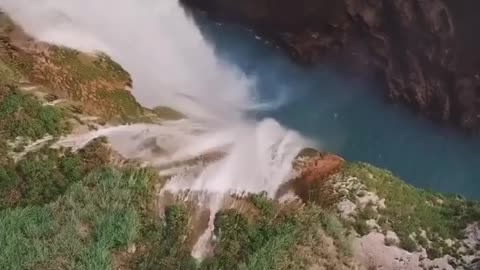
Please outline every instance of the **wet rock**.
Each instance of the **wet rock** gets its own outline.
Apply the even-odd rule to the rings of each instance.
[[[225,20],[246,24],[284,48],[299,62],[307,64],[323,63],[327,62],[356,73],[366,72],[384,83],[386,95],[392,100],[405,102],[432,118],[444,121],[453,121],[463,128],[479,130],[480,126],[480,55],[479,49],[480,41],[476,31],[480,25],[480,17],[476,14],[480,7],[480,1],[462,0],[455,1],[445,0],[394,0],[390,1],[348,0],[331,1],[321,0],[245,0],[241,1],[227,0],[181,0],[187,5],[205,10],[212,16]]]

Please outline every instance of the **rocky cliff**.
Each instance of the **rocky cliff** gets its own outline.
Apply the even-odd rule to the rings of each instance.
[[[278,193],[279,200],[273,200],[262,194],[226,194],[215,216],[196,200],[205,197],[188,190],[188,196],[160,192],[176,168],[196,167],[223,157],[217,152],[183,161],[155,167],[132,160],[116,151],[114,142],[100,137],[83,146],[77,138],[126,122],[144,122],[162,125],[162,120],[173,120],[184,116],[166,107],[149,110],[140,106],[128,90],[129,76],[124,69],[104,55],[92,55],[36,41],[26,35],[6,17],[0,15],[0,243],[0,269],[319,269],[479,269],[480,253],[480,202],[420,190],[408,185],[388,172],[363,163],[350,163],[337,156],[308,149],[301,151],[294,161],[291,181],[287,182]],[[139,159],[152,153],[162,155],[166,140],[153,140],[142,128],[134,137],[142,154],[134,157]],[[193,258],[195,247],[211,223],[214,229],[207,243],[203,262]]]
[[[203,9],[211,15],[224,20],[246,24],[284,48],[298,61],[305,64],[323,63],[327,62],[355,71],[367,71],[384,82],[386,95],[393,101],[404,101],[433,119],[453,122],[466,129],[476,130],[480,129],[480,53],[477,49],[480,44],[480,40],[475,33],[480,23],[476,12],[480,6],[480,2],[472,0],[343,0],[337,1],[315,0],[246,0],[242,1],[222,0],[181,0],[188,6]]]

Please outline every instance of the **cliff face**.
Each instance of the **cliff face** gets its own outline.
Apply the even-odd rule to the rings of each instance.
[[[224,20],[242,23],[248,25],[286,49],[297,60],[306,64],[313,64],[327,61],[354,70],[367,70],[377,75],[385,84],[385,90],[388,97],[395,101],[404,101],[416,109],[435,119],[454,122],[467,129],[480,129],[480,53],[477,49],[480,44],[480,40],[475,33],[480,25],[480,19],[474,12],[480,8],[480,2],[472,0],[345,0],[337,1],[315,0],[246,0],[242,1],[224,0],[181,0],[188,6],[203,9],[211,15]]]

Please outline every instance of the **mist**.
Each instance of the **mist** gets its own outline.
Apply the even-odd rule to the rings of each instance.
[[[194,170],[185,169],[173,176],[165,188],[175,192],[187,190],[217,194],[259,192],[265,191],[273,196],[281,184],[288,180],[292,171],[291,164],[297,153],[309,143],[297,133],[286,129],[273,119],[255,120],[248,117],[250,111],[265,110],[281,105],[281,99],[262,105],[256,96],[256,80],[246,75],[233,66],[220,60],[212,47],[176,0],[0,0],[0,8],[4,11],[29,34],[40,40],[90,53],[105,52],[121,65],[131,74],[133,81],[133,94],[143,106],[150,107],[161,105],[173,108],[187,115],[188,119],[169,122],[159,126],[142,124],[138,125],[114,127],[62,140],[63,145],[80,146],[98,136],[108,136],[114,147],[127,156],[142,159],[156,166],[221,151],[224,157]],[[145,140],[154,138],[157,145],[168,151],[161,156],[154,156],[139,148]]]

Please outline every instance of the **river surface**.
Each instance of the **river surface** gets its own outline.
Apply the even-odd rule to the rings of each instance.
[[[272,102],[273,109],[256,113],[257,118],[272,117],[287,127],[298,131],[305,136],[313,140],[324,150],[336,153],[351,161],[364,161],[390,170],[407,182],[419,187],[444,192],[457,193],[470,198],[480,198],[480,138],[466,135],[452,128],[439,126],[400,105],[389,104],[385,99],[379,87],[372,83],[338,74],[327,66],[319,66],[315,68],[303,68],[292,62],[284,52],[261,39],[252,32],[237,26],[218,24],[200,17],[198,22],[204,34],[214,46],[219,57],[235,66],[248,75],[256,79],[258,100],[264,102]]]

